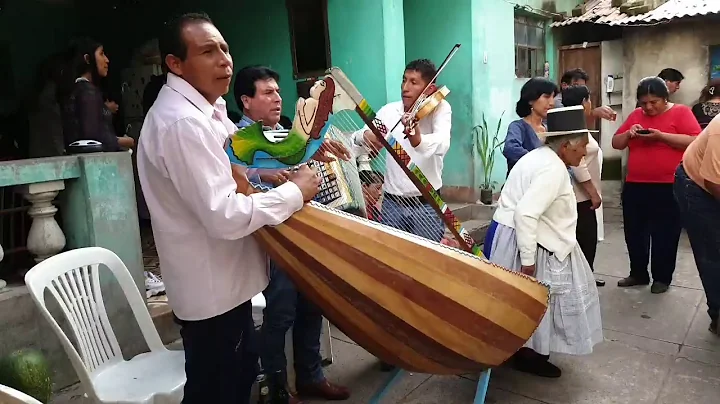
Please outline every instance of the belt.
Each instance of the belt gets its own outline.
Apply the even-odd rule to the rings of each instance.
[[[425,204],[430,204],[423,196],[403,196],[391,194],[384,192],[383,194],[384,198],[392,200],[399,203],[404,203]]]

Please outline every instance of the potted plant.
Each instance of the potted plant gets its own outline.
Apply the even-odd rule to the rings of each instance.
[[[494,134],[491,135],[484,112],[482,118],[482,123],[473,127],[473,137],[475,149],[482,163],[483,175],[482,181],[480,185],[480,202],[487,205],[492,204],[493,185],[496,183],[491,179],[496,153],[497,150],[503,145],[504,141],[499,139],[501,123],[505,110],[500,117],[496,128]]]

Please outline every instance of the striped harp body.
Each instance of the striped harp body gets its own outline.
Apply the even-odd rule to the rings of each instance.
[[[419,168],[397,155],[398,143],[386,140],[384,153],[370,151],[372,156],[384,155],[403,165],[404,171],[421,192],[420,203],[430,203],[434,210],[408,218],[413,223],[440,225],[459,242],[461,248],[454,248],[366,218],[368,207],[359,188],[362,166],[367,166],[367,150],[356,154],[361,167],[354,161],[335,165],[330,181],[339,181],[342,195],[319,202],[312,201],[282,224],[257,230],[253,235],[275,262],[286,271],[302,293],[322,309],[326,317],[350,338],[383,361],[409,371],[425,373],[450,375],[475,372],[500,365],[526,343],[544,317],[548,301],[548,287],[533,278],[496,266],[477,254],[478,248],[436,193],[428,184]],[[333,68],[323,80],[333,82],[335,93],[332,111],[325,136],[342,141],[350,148],[358,148],[352,144],[353,134],[360,130],[379,131],[373,121],[374,113],[339,69]],[[334,207],[353,209],[355,214],[349,214]],[[384,203],[380,215],[387,214]]]

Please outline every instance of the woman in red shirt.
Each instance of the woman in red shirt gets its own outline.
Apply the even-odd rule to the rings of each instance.
[[[681,231],[681,218],[673,193],[674,172],[682,160],[683,152],[699,133],[701,129],[690,108],[686,106],[668,102],[669,92],[664,81],[656,76],[640,80],[637,90],[637,97],[640,108],[634,109],[612,139],[612,147],[619,150],[629,148],[626,178],[622,193],[622,201],[625,238],[630,260],[630,275],[618,282],[618,287],[626,287],[650,284],[650,279],[647,268],[650,262],[653,281],[651,293],[663,293],[668,290],[675,268],[678,244]]]

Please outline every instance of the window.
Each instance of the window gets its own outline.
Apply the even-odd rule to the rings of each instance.
[[[545,53],[545,21],[540,19],[524,16],[516,16],[514,21],[515,58],[516,77],[535,77],[544,75]]]
[[[291,47],[293,59],[294,75],[296,79],[322,76],[330,66],[330,52],[327,16],[327,0],[286,0],[290,25]]]

